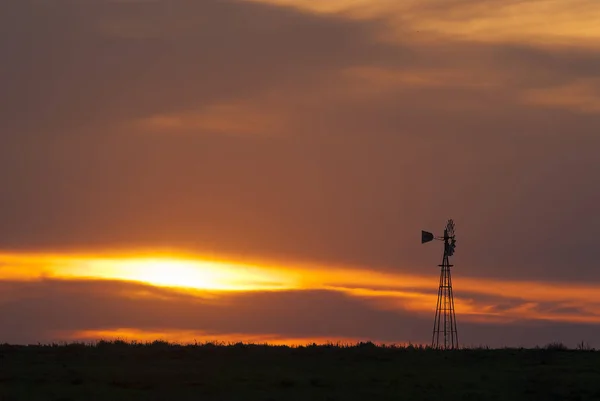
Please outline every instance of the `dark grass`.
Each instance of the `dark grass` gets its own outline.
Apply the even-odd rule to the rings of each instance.
[[[600,400],[600,353],[583,346],[571,351],[559,343],[534,349],[465,349],[453,351],[439,351],[424,347],[376,346],[370,343],[351,345],[315,345],[296,347],[242,344],[214,344],[178,345],[159,341],[148,344],[100,341],[94,344],[62,344],[27,346],[0,345],[0,401],[135,400],[153,401],[218,400],[509,400]]]

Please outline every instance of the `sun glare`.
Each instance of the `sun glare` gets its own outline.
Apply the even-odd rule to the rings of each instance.
[[[137,270],[141,279],[151,284],[185,287],[189,286],[197,288],[221,288],[226,286],[223,275],[218,266],[207,266],[200,267],[193,263],[184,261],[156,260],[143,260],[132,262],[130,268]]]
[[[289,280],[281,274],[249,266],[229,264],[225,263],[171,258],[135,258],[131,259],[109,260],[100,259],[87,261],[88,272],[94,277],[101,277],[146,283],[158,286],[187,288],[205,290],[232,291],[244,291],[278,289],[284,289],[290,286]]]

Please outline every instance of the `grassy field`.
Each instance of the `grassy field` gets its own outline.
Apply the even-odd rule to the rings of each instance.
[[[150,344],[135,344],[103,341],[93,345],[76,344],[43,346],[22,346],[0,345],[0,401],[135,400],[153,401],[216,400],[443,400],[600,400],[600,352],[585,350],[567,350],[557,346],[538,349],[469,349],[446,352],[414,347],[380,347],[369,343],[350,346],[323,345],[291,348],[278,346],[236,344],[227,346],[210,344],[183,346],[157,342]]]

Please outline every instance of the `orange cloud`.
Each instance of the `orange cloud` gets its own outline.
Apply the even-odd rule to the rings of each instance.
[[[385,0],[376,2],[368,0],[335,0],[319,2],[310,0],[246,0],[250,1],[288,7],[314,13],[336,15],[352,19],[372,19],[385,20],[389,22],[383,30],[381,37],[390,40],[405,40],[408,34],[414,40],[422,40],[429,35],[440,36],[474,42],[526,42],[544,45],[551,44],[570,44],[600,46],[600,4],[593,0],[540,0],[526,1],[502,0],[482,2],[476,1],[445,1],[441,0],[424,2],[416,0],[399,1]]]
[[[540,89],[534,89],[523,92],[523,103],[530,104],[551,108],[567,109],[576,112],[594,114],[600,113],[600,80],[596,79],[580,79],[566,84]]]
[[[140,129],[146,132],[153,132],[169,134],[184,133],[219,133],[235,135],[271,136],[275,132],[280,132],[282,127],[282,115],[270,113],[268,109],[258,107],[249,102],[232,102],[212,105],[198,111],[189,111],[173,113],[159,114],[138,120],[128,125],[135,131]]]

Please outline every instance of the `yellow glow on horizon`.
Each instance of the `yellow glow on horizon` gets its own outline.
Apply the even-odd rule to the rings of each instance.
[[[275,334],[219,333],[209,333],[201,331],[179,330],[141,330],[133,328],[120,328],[105,330],[87,330],[56,333],[61,339],[69,341],[82,341],[115,340],[145,342],[150,342],[158,340],[181,344],[200,344],[209,342],[230,344],[235,343],[281,345],[293,346],[306,345],[314,343],[319,344],[354,344],[363,341],[371,341],[367,338],[335,337],[285,337]]]

